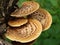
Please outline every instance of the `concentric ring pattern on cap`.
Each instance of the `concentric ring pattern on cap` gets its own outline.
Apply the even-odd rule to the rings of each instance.
[[[28,15],[34,12],[39,8],[39,4],[36,2],[31,1],[27,1],[23,3],[21,8],[18,9],[11,14],[11,16],[16,17],[23,17]]]
[[[9,28],[11,27],[8,28],[6,33],[5,36],[9,39],[13,41],[22,42],[20,43],[25,43],[30,42],[36,39],[37,38],[38,38],[42,31],[42,26],[40,22],[38,20],[34,19],[29,19],[29,22],[26,24],[18,28]]]
[[[50,14],[47,10],[43,9],[39,9],[33,13],[28,17],[33,18],[34,18],[40,21],[43,27],[43,31],[44,31],[50,28],[50,27],[52,23],[52,18]]]
[[[14,27],[18,27],[23,25],[27,23],[28,21],[28,19],[23,18],[19,18],[17,19],[9,20],[8,23],[9,26]]]

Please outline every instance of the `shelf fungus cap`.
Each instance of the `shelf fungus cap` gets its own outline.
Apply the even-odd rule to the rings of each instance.
[[[28,19],[22,18],[17,18],[19,19],[15,19],[9,20],[8,25],[12,27],[18,27],[23,25],[27,23],[28,21]]]
[[[28,15],[34,12],[39,8],[39,4],[37,2],[29,1],[25,1],[27,2],[23,2],[22,7],[18,9],[11,14],[11,16],[16,17],[23,17]]]
[[[13,41],[15,41],[23,43],[27,43],[32,41],[39,37],[40,33],[41,35],[42,30],[42,26],[40,22],[38,20],[34,19],[29,19],[29,22],[21,27],[17,28],[8,28],[6,33],[5,36],[9,39]]]
[[[33,18],[34,18],[40,21],[42,25],[43,29],[43,31],[44,31],[50,28],[50,27],[52,23],[52,17],[48,11],[44,9],[39,9],[33,13],[28,17]]]

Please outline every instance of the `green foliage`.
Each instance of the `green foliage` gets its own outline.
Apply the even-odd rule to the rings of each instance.
[[[9,42],[9,43],[13,42],[11,40],[5,37],[5,40]]]
[[[21,6],[24,1],[28,1],[26,0],[19,0],[19,2],[17,4],[20,8]]]
[[[59,6],[60,6],[60,3],[59,3],[60,1],[59,0],[40,0],[40,2],[38,2],[41,6],[43,8],[49,11],[51,14],[52,15],[52,20],[53,20],[52,26],[50,27],[50,29],[47,30],[47,31],[43,32],[42,33],[41,36],[37,39],[37,41],[34,43],[34,45],[60,45],[60,9]],[[40,3],[41,3],[41,4]]]
[[[42,33],[39,38],[35,41],[34,45],[60,45],[60,0],[32,0],[37,2],[41,5],[39,6],[45,9],[51,13],[53,22],[51,27],[49,27],[51,28],[46,31],[42,32]],[[28,0],[19,0],[19,5],[23,2]]]
[[[32,0],[37,2],[41,5],[39,6],[45,9],[51,13],[53,22],[51,27],[49,27],[51,28],[46,31],[42,32],[42,33],[39,38],[35,41],[34,45],[60,45],[60,0]],[[20,8],[21,6],[24,1],[29,1],[27,0],[19,0],[19,2],[17,3]]]

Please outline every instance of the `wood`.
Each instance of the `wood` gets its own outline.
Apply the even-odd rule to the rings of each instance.
[[[0,0],[0,18],[4,18],[3,21],[4,21],[3,23],[0,19],[0,28],[1,28],[1,26],[5,23],[7,25],[8,20],[10,17],[10,12],[11,14],[13,10],[14,12],[15,8],[14,7],[18,1],[19,0]],[[0,37],[3,37],[1,35],[0,33]],[[2,33],[2,35],[3,35],[3,34]],[[1,30],[1,29],[0,29],[0,30]]]

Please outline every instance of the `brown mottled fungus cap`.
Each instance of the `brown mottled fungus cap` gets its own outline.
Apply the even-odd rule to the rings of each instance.
[[[19,18],[17,19],[9,20],[8,25],[12,27],[18,27],[23,25],[27,23],[28,21],[28,19],[23,18]]]
[[[14,17],[23,17],[28,15],[34,12],[39,8],[39,4],[36,2],[31,1],[27,1],[23,3],[21,8],[20,8],[12,13],[11,16]]]
[[[18,28],[8,28],[6,33],[5,36],[9,39],[13,41],[22,42],[20,43],[25,43],[30,42],[36,39],[37,38],[38,38],[42,31],[42,26],[40,22],[38,20],[34,19],[29,19],[29,22],[25,25],[22,26]]]
[[[33,18],[34,18],[40,21],[43,27],[43,31],[44,31],[50,28],[50,27],[52,23],[52,18],[50,14],[47,10],[43,9],[39,9],[33,13],[28,17]]]

